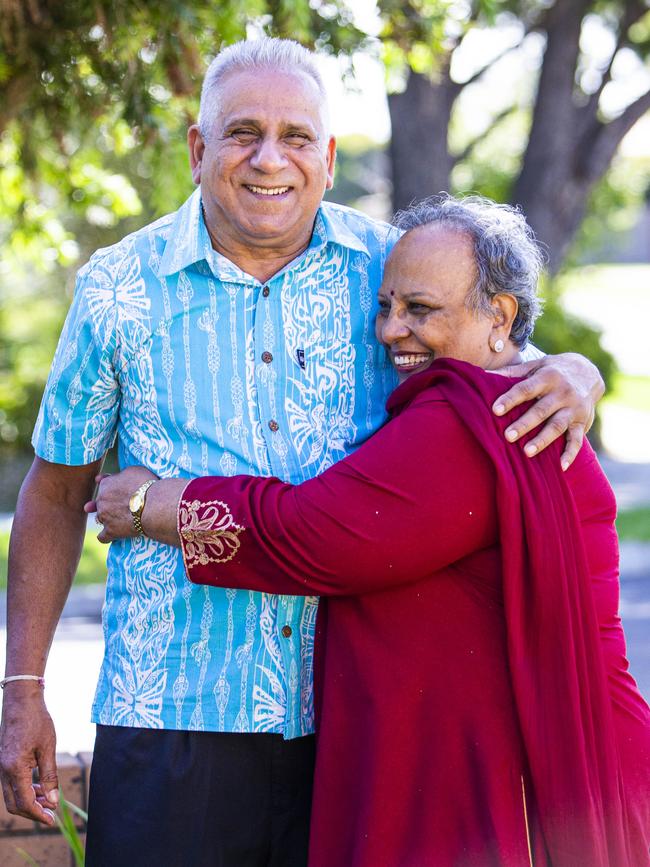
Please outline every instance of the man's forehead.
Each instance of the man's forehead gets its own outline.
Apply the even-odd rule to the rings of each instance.
[[[218,100],[222,114],[249,114],[253,111],[273,111],[277,114],[319,114],[324,104],[324,99],[315,81],[305,73],[271,69],[258,70],[234,70],[220,83]]]

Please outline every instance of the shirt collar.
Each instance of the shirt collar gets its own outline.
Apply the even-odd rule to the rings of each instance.
[[[158,270],[159,276],[166,277],[178,272],[201,260],[206,261],[215,272],[222,272],[221,276],[230,276],[241,275],[240,269],[226,258],[213,249],[203,216],[200,188],[197,188],[176,213],[171,224]],[[326,203],[322,203],[317,212],[312,235],[308,249],[314,251],[331,243],[370,255],[364,242],[348,226],[341,216],[337,208],[333,208]]]
[[[176,213],[170,226],[158,271],[159,277],[167,277],[184,269],[198,261],[206,258],[205,244],[209,239],[202,215],[200,188],[197,188]]]
[[[310,247],[313,247],[316,237],[320,240],[319,246],[330,243],[355,250],[371,256],[363,240],[352,231],[342,216],[342,206],[333,206],[325,201],[318,209]]]

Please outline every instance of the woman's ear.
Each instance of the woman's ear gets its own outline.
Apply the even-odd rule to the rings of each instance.
[[[506,293],[501,293],[494,296],[491,300],[494,322],[492,332],[494,339],[501,339],[505,341],[509,339],[511,330],[518,310],[518,304],[517,299],[513,295]]]

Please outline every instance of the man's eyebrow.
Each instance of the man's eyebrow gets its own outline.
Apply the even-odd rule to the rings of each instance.
[[[224,124],[224,128],[227,129],[231,128],[235,126],[252,126],[258,128],[260,125],[258,120],[252,118],[240,117],[234,117],[226,120]]]

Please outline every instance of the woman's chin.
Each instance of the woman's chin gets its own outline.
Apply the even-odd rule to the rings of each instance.
[[[434,360],[434,356],[432,356],[426,361],[415,365],[407,366],[399,366],[395,365],[398,377],[400,383],[404,381],[413,375],[429,368]]]

